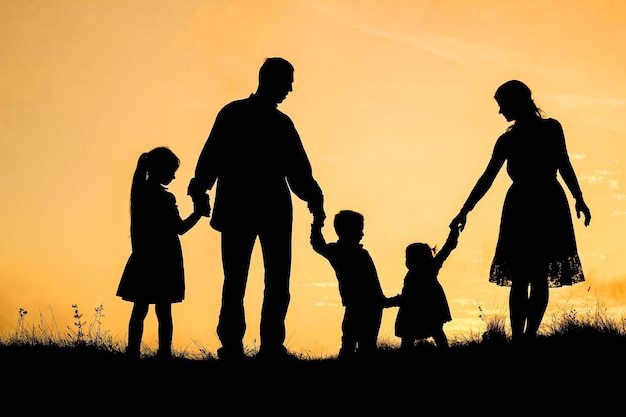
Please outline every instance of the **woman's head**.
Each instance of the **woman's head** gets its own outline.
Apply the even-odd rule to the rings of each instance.
[[[499,112],[509,121],[523,119],[527,119],[533,117],[541,117],[541,111],[534,102],[530,88],[522,82],[517,80],[510,80],[501,85],[496,91],[494,97],[500,108]]]

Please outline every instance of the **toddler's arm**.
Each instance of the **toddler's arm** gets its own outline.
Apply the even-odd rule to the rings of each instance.
[[[451,227],[448,237],[446,241],[441,249],[435,256],[435,265],[439,270],[452,251],[454,249],[455,249],[458,243],[458,239],[460,234],[461,226]]]

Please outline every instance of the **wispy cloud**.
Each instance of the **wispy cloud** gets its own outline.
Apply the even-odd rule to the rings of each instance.
[[[336,302],[332,302],[318,301],[313,304],[314,307],[336,307],[341,305],[341,304]]]
[[[559,106],[565,109],[573,109],[596,108],[599,106],[603,106],[615,108],[621,108],[626,106],[626,98],[622,97],[596,97],[574,94],[564,94],[558,95],[544,96],[541,98],[555,102]]]
[[[618,180],[613,178],[619,174],[619,173],[606,170],[598,170],[593,171],[592,175],[580,175],[581,179],[589,184],[595,185],[598,184],[607,185],[610,189],[615,190],[619,189],[619,185]]]
[[[322,4],[308,1],[309,6],[341,25],[381,39],[385,39],[417,49],[448,60],[464,64],[470,64],[487,61],[510,62],[523,61],[523,57],[509,50],[488,46],[483,44],[471,43],[461,37],[445,36],[439,33],[422,29],[416,34],[399,33],[389,29],[355,21],[338,12],[336,8],[329,4]]]
[[[319,282],[317,283],[308,283],[304,285],[308,287],[322,288],[337,287],[337,283],[335,282]]]

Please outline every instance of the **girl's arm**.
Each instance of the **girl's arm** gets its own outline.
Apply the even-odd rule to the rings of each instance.
[[[179,224],[179,230],[176,232],[180,235],[184,234],[188,231],[194,226],[195,226],[202,216],[199,212],[194,211],[194,212],[189,215],[186,219],[181,219],[181,222]]]
[[[210,208],[208,196],[206,193],[203,198],[192,198],[194,211],[185,219],[179,218],[178,228],[177,232],[180,236],[184,234],[197,224],[201,217],[205,216],[208,217],[210,213]]]

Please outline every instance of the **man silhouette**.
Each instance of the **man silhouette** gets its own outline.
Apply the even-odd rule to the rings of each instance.
[[[220,110],[198,160],[194,177],[189,184],[188,193],[194,199],[206,198],[206,191],[216,186],[214,204],[210,226],[221,233],[221,247],[224,278],[217,333],[222,346],[218,350],[219,359],[240,359],[244,357],[243,338],[246,329],[244,298],[252,252],[257,236],[260,242],[265,270],[263,300],[260,323],[260,357],[285,357],[288,353],[285,345],[285,319],[290,299],[289,284],[290,280],[293,212],[291,192],[307,203],[314,220],[323,221],[325,217],[322,190],[313,176],[311,165],[292,120],[276,107],[292,90],[294,68],[285,58],[273,57],[265,60],[260,69],[257,91],[246,98],[231,102]]]

